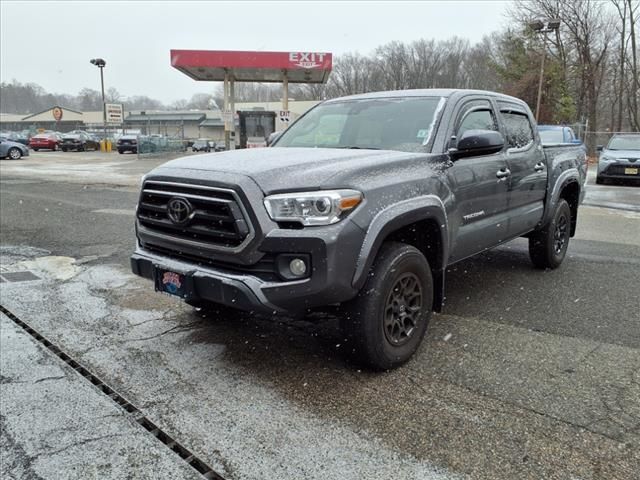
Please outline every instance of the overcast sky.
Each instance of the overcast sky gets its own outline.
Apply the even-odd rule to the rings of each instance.
[[[168,2],[150,1],[134,2],[26,1],[20,2],[1,0],[0,5],[0,77],[2,81],[35,82],[51,92],[77,94],[82,87],[100,89],[98,69],[89,63],[89,58],[100,57],[106,60],[105,87],[115,87],[124,95],[144,94],[168,103],[179,98],[190,98],[193,93],[213,91],[215,84],[194,81],[170,66],[169,49],[324,51],[339,54],[352,51],[368,54],[380,45],[395,40],[408,42],[421,38],[445,39],[455,35],[477,41],[484,35],[502,27],[506,21],[504,15],[508,2],[500,1],[348,2],[327,1],[323,2]]]

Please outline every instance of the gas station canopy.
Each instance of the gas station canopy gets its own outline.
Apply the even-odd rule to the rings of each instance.
[[[199,50],[171,50],[171,65],[193,79],[200,81],[224,81],[226,74],[235,81],[250,82],[283,82],[283,76],[290,83],[326,83],[332,68],[332,54],[320,52],[277,52],[255,51],[221,51]]]

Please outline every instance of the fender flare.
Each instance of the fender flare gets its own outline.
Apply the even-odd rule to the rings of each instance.
[[[564,188],[568,185],[575,182],[578,186],[582,195],[583,190],[584,190],[580,184],[580,176],[577,168],[569,168],[560,174],[557,178],[551,192],[548,196],[545,207],[545,213],[539,225],[542,226],[546,225],[550,220],[560,197],[560,195]]]
[[[357,261],[356,268],[351,284],[358,290],[363,287],[372,264],[385,238],[394,231],[418,221],[433,219],[440,225],[440,239],[442,247],[442,251],[437,265],[430,265],[434,272],[442,272],[440,281],[434,277],[434,287],[438,295],[439,286],[444,283],[444,269],[449,250],[448,233],[448,219],[442,200],[433,194],[408,199],[392,205],[382,210],[374,217],[367,230]]]

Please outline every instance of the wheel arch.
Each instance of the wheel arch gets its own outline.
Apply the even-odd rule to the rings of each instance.
[[[581,198],[581,190],[579,172],[575,167],[564,171],[558,176],[548,196],[545,207],[545,213],[542,220],[539,224],[540,229],[551,220],[557,204],[560,199],[566,200],[570,207],[571,213],[571,238],[575,235],[577,223],[578,208]]]
[[[561,189],[559,195],[559,199],[563,199],[568,202],[571,213],[571,221],[570,236],[574,237],[576,232],[577,224],[578,207],[580,199],[580,186],[577,180],[570,180],[565,183]]]
[[[397,203],[381,211],[375,216],[368,229],[357,262],[356,270],[352,283],[355,288],[359,290],[363,287],[374,260],[384,242],[390,240],[397,241],[414,246],[424,254],[431,268],[434,283],[433,310],[441,312],[444,301],[444,281],[445,263],[448,256],[448,225],[446,213],[443,203],[437,196],[428,195]]]

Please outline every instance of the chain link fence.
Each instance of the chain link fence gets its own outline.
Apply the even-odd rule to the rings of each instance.
[[[173,137],[156,134],[150,135],[136,135],[137,147],[137,152],[138,156],[164,156],[168,157],[177,154],[184,154],[188,149],[188,143],[179,137]]]

